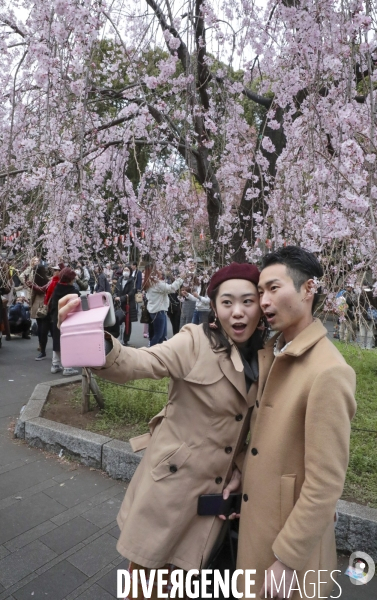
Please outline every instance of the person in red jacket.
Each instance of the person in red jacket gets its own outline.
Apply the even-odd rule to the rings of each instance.
[[[50,332],[52,338],[52,323],[51,316],[49,311],[46,317],[42,319],[37,319],[38,325],[38,330],[40,346],[40,352],[34,360],[39,361],[46,359],[46,349],[48,338],[48,333]],[[48,285],[44,298],[44,305],[49,305],[52,295],[56,286],[59,281],[60,275],[60,266],[52,266],[53,276]]]

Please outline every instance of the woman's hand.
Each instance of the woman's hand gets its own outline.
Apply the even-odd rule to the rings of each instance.
[[[231,478],[228,484],[223,491],[223,498],[224,500],[228,499],[230,493],[237,492],[241,487],[241,481],[242,477],[241,473],[237,467],[234,468]],[[240,514],[233,513],[227,517],[231,520],[240,517]],[[220,520],[225,520],[228,518],[223,515],[219,515]]]
[[[81,301],[77,294],[68,294],[59,300],[58,307],[58,327],[60,330],[61,323],[65,320],[67,316],[72,310],[78,306]]]
[[[180,294],[182,295],[180,296],[186,297],[188,296],[188,292],[184,290],[181,290]]]

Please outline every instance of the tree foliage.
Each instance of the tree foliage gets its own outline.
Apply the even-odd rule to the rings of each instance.
[[[130,237],[141,253],[148,253],[164,264],[187,253],[204,252],[216,265],[235,259],[257,259],[268,248],[296,242],[320,254],[330,280],[348,276],[355,281],[368,269],[377,277],[376,180],[376,6],[368,0],[269,0],[262,6],[253,0],[237,0],[231,4],[215,0],[134,0],[106,3],[100,0],[25,0],[22,20],[4,2],[1,14],[1,57],[0,165],[3,230],[7,245],[22,244],[26,249],[42,244],[51,260],[64,254],[73,258],[99,253],[113,244],[121,255]]]

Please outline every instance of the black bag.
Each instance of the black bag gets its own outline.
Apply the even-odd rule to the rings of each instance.
[[[119,325],[123,324],[125,321],[125,312],[120,308],[119,308],[115,311],[115,315]]]
[[[140,323],[145,324],[149,324],[151,321],[150,313],[149,313],[145,304],[142,304],[141,306],[141,310]]]

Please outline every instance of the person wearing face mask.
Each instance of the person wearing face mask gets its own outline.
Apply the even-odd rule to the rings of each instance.
[[[131,337],[132,327],[132,322],[137,322],[137,311],[135,297],[136,289],[134,280],[131,276],[131,270],[129,266],[124,266],[121,277],[119,278],[115,287],[114,297],[114,301],[120,303],[120,307],[124,313],[124,322],[123,345],[127,346]]]
[[[77,288],[79,292],[88,290],[89,284],[88,279],[86,279],[84,273],[83,269],[79,266],[78,265],[75,269],[76,277],[75,284],[74,284]]]

